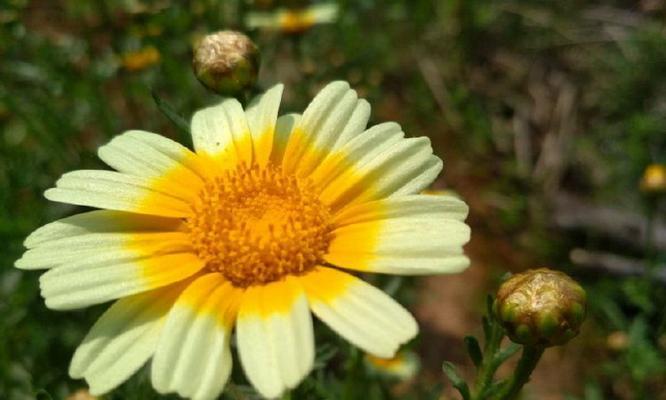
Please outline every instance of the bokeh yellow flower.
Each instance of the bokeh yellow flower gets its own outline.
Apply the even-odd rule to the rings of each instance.
[[[617,330],[619,331],[614,331],[609,334],[606,339],[606,343],[608,348],[614,351],[624,351],[629,347],[630,341],[629,335],[625,331]]]
[[[231,372],[230,336],[235,331],[239,357],[247,378],[263,397],[272,398],[297,385],[312,370],[315,352],[311,312],[354,345],[377,357],[392,358],[399,347],[417,334],[417,325],[410,313],[383,292],[344,270],[408,275],[459,272],[470,264],[462,249],[471,233],[464,221],[468,211],[465,202],[451,197],[418,194],[441,172],[442,161],[434,155],[428,138],[406,138],[397,123],[383,123],[366,129],[371,106],[343,81],[328,84],[301,114],[277,115],[284,86],[276,85],[250,102],[246,109],[232,97],[194,113],[191,123],[194,151],[160,135],[143,131],[127,131],[99,149],[99,157],[117,171],[83,170],[66,173],[44,194],[49,200],[101,209],[68,217],[37,229],[24,241],[28,249],[15,266],[24,269],[49,269],[40,278],[41,293],[49,309],[66,310],[117,300],[96,323],[75,352],[69,371],[72,377],[86,379],[94,396],[117,387],[152,357],[151,381],[159,393],[175,392],[187,398],[212,399],[220,395]]]
[[[122,54],[120,58],[122,66],[129,71],[140,71],[159,63],[161,56],[158,50],[154,46],[149,46],[136,51],[132,51]]]
[[[650,193],[662,193],[666,192],[666,165],[662,164],[652,164],[645,168],[640,184],[640,187],[643,192]]]
[[[301,9],[290,9],[286,8],[278,9],[272,12],[248,12],[245,23],[250,29],[254,29],[258,28],[270,30],[275,30],[291,34],[301,33],[307,31],[315,25],[335,22],[338,15],[338,5],[334,3],[325,3],[321,4],[317,4]]]
[[[377,357],[371,354],[366,354],[365,357],[366,362],[372,370],[380,374],[404,380],[410,379],[416,375],[420,367],[420,363],[417,354],[411,351],[401,351],[391,358],[383,358]]]

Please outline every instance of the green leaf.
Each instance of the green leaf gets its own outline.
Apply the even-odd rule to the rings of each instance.
[[[494,297],[489,294],[486,298],[486,314],[482,318],[482,324],[484,335],[484,342],[486,345],[490,342],[493,335],[494,329],[493,329],[496,322],[493,311]]]
[[[584,389],[584,400],[603,400],[604,396],[603,391],[597,382],[587,382]]]
[[[338,348],[328,343],[324,343],[324,344],[320,346],[317,350],[314,366],[314,368],[323,368],[326,366],[327,362],[331,360],[338,352]]]
[[[626,359],[629,366],[631,375],[637,382],[643,382],[666,371],[666,361],[661,354],[650,338],[650,326],[647,321],[645,316],[639,316],[633,322],[628,333],[630,344],[627,349]]]
[[[461,395],[464,400],[470,400],[471,398],[469,388],[467,384],[459,375],[455,367],[452,363],[445,361],[442,367],[443,371],[447,376],[452,383],[453,387],[456,388]]]
[[[40,389],[35,392],[35,398],[38,400],[53,400],[53,398],[49,392],[48,392],[44,389]]]
[[[509,358],[518,352],[518,351],[523,346],[512,342],[507,346],[503,348],[494,355],[494,359],[498,366],[503,363]]]
[[[480,393],[478,393],[478,397],[482,399],[484,399],[489,398],[491,394],[497,393],[506,383],[507,385],[507,381],[508,380],[504,379],[503,380],[499,380],[492,383],[487,387]]]
[[[489,294],[486,298],[486,312],[488,317],[491,321],[494,320],[493,303],[494,305],[494,296],[490,295]]]
[[[490,319],[486,316],[485,315],[482,319],[482,324],[484,336],[484,342],[487,343],[490,339],[492,332],[492,323]]]
[[[464,339],[464,343],[469,356],[473,363],[477,368],[481,365],[483,357],[481,349],[478,342],[476,338],[472,336],[466,336]]]
[[[178,113],[172,105],[162,98],[153,90],[151,94],[155,103],[160,111],[179,129],[185,133],[189,135],[190,133],[190,125],[188,121],[182,116]]]

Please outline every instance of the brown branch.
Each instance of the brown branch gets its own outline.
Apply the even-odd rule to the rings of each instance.
[[[578,266],[592,269],[601,270],[609,274],[619,276],[640,276],[645,274],[648,266],[640,260],[628,258],[611,253],[590,251],[577,248],[570,251],[570,259],[572,263]],[[652,278],[666,284],[666,265],[657,265]]]
[[[562,229],[578,229],[596,232],[614,240],[628,244],[638,249],[643,249],[646,241],[646,222],[644,217],[637,213],[612,207],[595,205],[565,194],[560,194],[554,199],[553,207],[552,220],[555,226]],[[655,221],[653,229],[654,248],[661,251],[666,251],[666,225],[661,221]]]

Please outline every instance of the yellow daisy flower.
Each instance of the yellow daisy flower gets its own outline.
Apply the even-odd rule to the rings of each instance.
[[[161,57],[159,52],[154,46],[149,46],[140,50],[124,53],[121,57],[121,63],[124,68],[130,71],[139,71],[159,63]]]
[[[643,192],[650,193],[655,193],[666,192],[666,165],[662,164],[651,164],[646,167],[640,183],[640,187]]]
[[[295,34],[304,32],[316,25],[331,23],[335,22],[338,16],[338,5],[334,3],[323,3],[314,5],[301,9],[293,9],[283,8],[270,12],[249,12],[245,18],[245,22],[249,29],[260,29],[278,30],[287,33]]]
[[[100,318],[75,352],[69,372],[72,377],[86,379],[93,395],[103,394],[123,382],[152,357],[151,379],[156,391],[198,399],[213,399],[222,392],[231,370],[230,339],[234,329],[239,357],[247,378],[262,395],[271,399],[296,386],[312,369],[315,352],[311,312],[354,345],[375,356],[389,358],[418,332],[414,317],[382,291],[341,270],[401,274],[454,273],[469,265],[461,246],[469,240],[465,203],[452,197],[417,195],[433,181],[443,166],[426,138],[405,138],[399,124],[383,123],[366,129],[371,106],[344,82],[333,82],[324,88],[301,115],[289,114],[277,117],[283,86],[278,84],[253,100],[244,111],[239,101],[229,98],[195,113],[191,122],[194,152],[163,136],[142,131],[127,131],[99,149],[100,158],[117,171],[81,170],[64,174],[45,195],[49,200],[104,209],[87,212],[56,221],[37,229],[25,240],[26,252],[16,265],[20,269],[50,269],[40,277],[41,292],[49,309],[66,310],[117,300]]]
[[[366,354],[365,359],[368,366],[374,371],[380,374],[405,380],[413,378],[419,370],[420,362],[417,354],[411,351],[399,351],[396,355],[391,358],[383,358],[377,357],[371,354]]]

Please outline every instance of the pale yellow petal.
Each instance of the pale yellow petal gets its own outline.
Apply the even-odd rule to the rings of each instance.
[[[273,146],[279,108],[284,87],[282,84],[277,84],[269,89],[264,93],[254,98],[247,107],[246,114],[248,124],[252,134],[252,138],[254,149],[254,161],[260,165],[265,165],[270,159]]]
[[[294,277],[290,277],[285,280],[262,286],[249,287],[244,294],[237,321],[237,339],[241,361],[246,375],[255,388],[265,397],[270,398],[278,397],[286,390],[294,388],[311,371],[314,360],[314,342],[311,316],[303,289]]]
[[[467,213],[467,206],[460,200],[453,197],[425,195],[410,195],[363,203],[349,207],[336,215],[332,241],[325,257],[326,261],[339,267],[362,271],[398,274],[454,273],[465,269],[469,264],[469,259],[464,255],[462,246],[470,240],[470,228],[462,221]]]
[[[151,375],[153,385],[161,393],[175,392],[184,397],[201,400],[218,398],[224,387],[231,372],[230,336],[242,291],[233,287],[217,273],[200,276],[182,293],[169,313],[153,359]]]
[[[344,272],[329,268],[320,267],[300,278],[305,288],[310,306],[315,315],[335,331],[353,344],[365,351],[376,356],[385,358],[392,357],[401,345],[413,338],[418,333],[418,326],[411,314],[382,291]]]
[[[184,286],[178,284],[121,299],[112,305],[93,326],[75,352],[68,373],[74,378],[85,378],[93,395],[98,395],[108,392],[126,380],[140,368],[154,353],[166,314]]]
[[[252,137],[242,105],[236,99],[226,98],[217,104],[197,111],[192,117],[191,128],[194,146],[197,153],[208,155],[224,164],[231,164],[238,162],[252,163]]]

